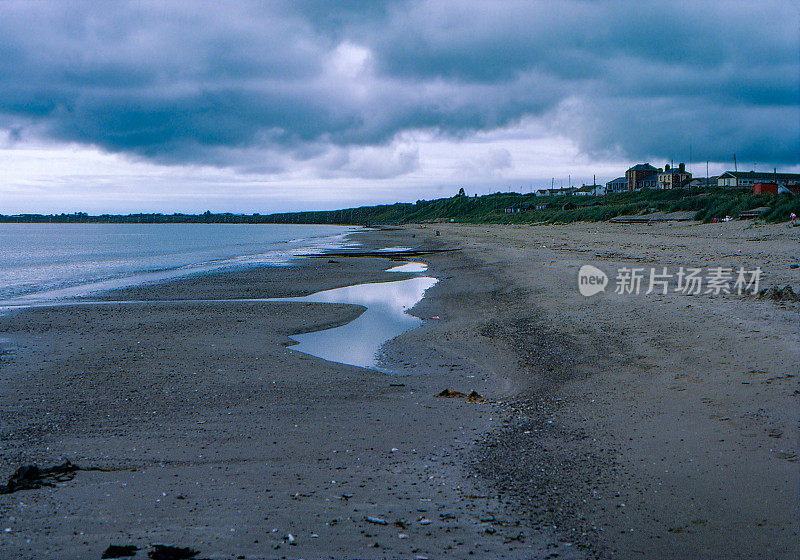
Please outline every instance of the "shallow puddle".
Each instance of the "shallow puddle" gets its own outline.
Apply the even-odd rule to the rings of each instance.
[[[290,347],[291,349],[334,362],[383,371],[378,364],[378,353],[381,346],[393,338],[422,324],[422,320],[405,313],[422,299],[426,290],[437,283],[437,279],[423,276],[399,281],[362,284],[324,291],[302,297],[290,298],[277,298],[270,301],[289,302],[293,301],[354,304],[366,307],[366,311],[350,323],[334,328],[291,336],[299,343]]]
[[[404,272],[411,273],[422,272],[427,271],[428,267],[425,263],[419,262],[407,262],[407,263],[389,268],[385,272]]]
[[[379,252],[402,252],[411,251],[412,249],[411,247],[395,246],[391,247],[387,247],[376,250]]]

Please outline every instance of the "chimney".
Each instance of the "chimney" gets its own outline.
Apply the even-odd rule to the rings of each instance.
[[[679,163],[679,173],[683,174],[684,172],[685,174],[685,164],[683,163]]]
[[[670,170],[670,166],[669,164],[665,164],[665,171],[669,171]]]

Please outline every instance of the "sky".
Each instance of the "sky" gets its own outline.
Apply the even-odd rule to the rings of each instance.
[[[732,169],[735,152],[739,170],[800,172],[800,4],[791,0],[729,1],[489,1],[481,0],[203,2],[199,1],[0,1],[0,213],[259,212],[325,209],[453,196],[462,186],[468,194],[515,191],[609,181],[637,162],[649,162],[658,167],[684,161],[697,177]]]

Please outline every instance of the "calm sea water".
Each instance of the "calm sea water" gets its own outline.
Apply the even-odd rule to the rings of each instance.
[[[338,248],[346,244],[345,236],[359,228],[338,226],[290,225],[159,224],[0,224],[0,302],[45,301],[88,294],[96,291],[157,281],[222,268],[262,265],[285,265],[296,255]]]

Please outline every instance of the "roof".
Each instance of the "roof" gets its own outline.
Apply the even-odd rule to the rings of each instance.
[[[784,173],[762,172],[749,171],[745,172],[731,171],[727,171],[719,177],[729,177],[753,179],[762,178],[784,180],[800,180],[800,174],[794,173]]]
[[[719,176],[711,176],[707,178],[704,176],[694,176],[689,182],[700,184],[712,185],[716,186]]]
[[[624,177],[618,177],[608,182],[607,184],[610,183],[614,183],[618,182],[623,183],[627,183],[627,179]]]
[[[546,189],[549,193],[556,193],[561,194],[559,193],[575,192],[576,188],[574,187],[562,187],[558,188]]]
[[[638,164],[628,169],[628,171],[657,171],[659,170],[648,163],[643,163],[645,164]]]
[[[679,168],[673,168],[675,167],[669,169],[665,169],[664,171],[659,171],[659,175],[666,174],[686,174],[690,175],[692,174],[684,169],[682,172]]]

